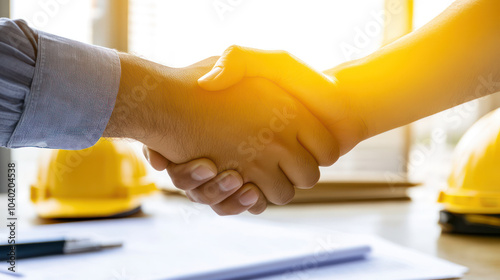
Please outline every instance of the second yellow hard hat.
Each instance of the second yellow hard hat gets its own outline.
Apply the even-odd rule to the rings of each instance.
[[[440,193],[439,202],[444,203],[444,209],[441,213],[440,222],[446,230],[468,233],[487,233],[500,234],[500,108],[479,119],[465,134],[456,147],[451,174],[448,179],[448,188]]]

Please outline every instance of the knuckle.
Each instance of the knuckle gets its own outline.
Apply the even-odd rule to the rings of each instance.
[[[318,167],[314,167],[309,169],[306,175],[306,179],[304,181],[304,185],[300,187],[306,188],[310,188],[314,187],[319,180],[321,175]]]
[[[188,190],[192,188],[192,185],[187,181],[183,178],[176,175],[171,174],[171,179],[174,186],[182,190]]]
[[[314,186],[318,182],[320,175],[318,164],[314,158],[310,154],[306,153],[301,153],[296,156],[296,163],[299,168],[300,166],[300,172],[296,178],[299,178],[294,181],[297,187],[302,188],[309,188]]]
[[[221,194],[220,190],[215,185],[211,184],[198,190],[198,197],[201,203],[209,205],[211,205],[221,202],[221,197],[220,199]]]
[[[287,204],[294,198],[295,194],[295,190],[296,189],[292,188],[290,190],[283,195],[281,199],[281,204],[279,205],[285,205]]]
[[[272,200],[269,200],[273,203],[277,205],[284,205],[288,203],[292,200],[295,195],[295,191],[293,186],[288,182],[284,182],[284,180],[278,180],[275,184],[276,193],[277,193],[276,197]]]
[[[217,215],[221,216],[225,216],[236,215],[240,213],[237,209],[228,208],[224,208],[217,205],[212,205],[211,207]]]
[[[278,53],[281,58],[281,59],[285,60],[289,60],[293,58],[293,56],[287,51],[282,50],[278,52]]]
[[[232,45],[226,49],[224,53],[226,56],[233,55],[231,56],[237,55],[241,55],[239,54],[243,53],[243,48],[240,46],[236,45]]]
[[[196,202],[196,200],[195,200],[190,192],[191,191],[186,191],[185,193],[188,199],[192,202]]]
[[[295,154],[295,162],[297,165],[298,166],[302,168],[309,169],[309,167],[313,166],[317,163],[316,162],[308,152],[300,152],[297,154]]]
[[[262,213],[266,210],[267,206],[267,201],[265,200],[261,200],[263,201],[260,201],[250,209],[249,208],[249,212],[255,215],[261,214]]]
[[[197,195],[196,198],[197,198],[197,202],[203,204],[207,205],[211,205],[213,203],[210,203],[210,200],[203,196]]]
[[[211,206],[211,207],[216,214],[220,216],[225,216],[227,215],[225,211],[219,207],[214,205]]]
[[[322,154],[320,160],[319,158],[320,163],[319,161],[320,166],[330,166],[332,165],[339,159],[340,153],[338,145],[336,141],[332,140],[333,141],[330,141],[328,146]]]
[[[287,51],[283,50],[280,50],[278,51],[279,55],[280,55],[284,57],[289,57],[290,55],[291,54]]]

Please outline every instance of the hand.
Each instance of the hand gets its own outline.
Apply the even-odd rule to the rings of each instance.
[[[175,163],[185,162],[194,158],[209,158],[213,160],[219,172],[232,169],[240,173],[244,184],[252,184],[260,189],[269,201],[276,204],[285,204],[294,197],[294,186],[301,188],[313,187],[319,177],[318,165],[330,165],[338,159],[337,144],[322,124],[299,103],[272,83],[262,79],[244,79],[239,85],[215,94],[208,93],[198,87],[196,80],[213,66],[215,59],[210,59],[186,68],[173,69],[122,55],[122,77],[119,95],[107,129],[109,136],[130,137],[139,140]],[[139,77],[148,77],[147,88],[151,88],[151,80],[156,81],[158,85],[148,93],[134,112],[120,112],[121,105],[131,101]]]
[[[361,112],[367,109],[362,109],[361,103],[355,93],[347,94],[345,90],[341,89],[337,76],[342,76],[342,65],[330,70],[331,79],[325,75],[314,70],[288,53],[280,51],[264,51],[232,46],[222,56],[211,71],[198,80],[199,85],[206,90],[214,91],[226,89],[238,83],[246,77],[262,77],[270,80],[294,96],[311,110],[326,126],[334,137],[339,146],[339,155],[345,154],[361,141],[368,137],[364,120]],[[225,199],[225,203],[233,205],[239,205],[233,197],[221,196],[219,200]],[[177,174],[171,175],[187,178],[187,175]]]
[[[271,81],[296,98],[310,110],[327,128],[331,132],[339,146],[340,155],[344,155],[361,141],[367,138],[366,127],[362,112],[369,109],[361,105],[360,99],[355,92],[346,93],[338,79],[341,74],[342,65],[330,71],[331,78],[322,73],[316,71],[285,51],[266,51],[235,46],[230,46],[219,59],[212,70],[198,80],[199,86],[208,91],[219,91],[230,87],[249,77],[261,77]]]
[[[267,208],[267,199],[257,187],[252,184],[246,184],[242,189],[241,186],[243,180],[237,171],[232,170],[224,171],[217,175],[217,169],[214,163],[208,159],[203,158],[190,161],[184,164],[176,164],[169,161],[159,153],[143,145],[143,151],[144,155],[153,168],[159,171],[167,170],[173,182],[176,187],[185,191],[188,198],[192,201],[209,205],[214,211],[220,215],[234,215],[239,214],[248,210],[251,214],[260,214]],[[226,183],[229,181],[236,182],[238,187],[231,191],[227,192],[222,190],[222,183]],[[250,200],[248,195],[242,195],[250,191],[258,194],[258,199],[255,204]],[[233,178],[228,180],[229,176]]]
[[[357,144],[366,137],[363,121],[355,103],[354,95],[348,96],[342,95],[337,78],[331,79],[321,73],[320,74],[286,52],[276,51],[263,51],[233,46],[228,49],[218,61],[212,70],[198,81],[200,86],[208,90],[217,90],[226,89],[237,83],[246,77],[263,77],[271,80],[297,98],[304,104],[309,107],[316,116],[320,118],[334,136],[339,144],[340,154],[345,154]],[[218,196],[213,193],[213,199],[235,206],[239,205],[237,200],[222,193]],[[169,171],[172,178],[178,177],[176,185],[181,188],[185,188],[182,182],[189,182],[190,178],[189,174],[174,173]],[[190,191],[197,191],[196,184],[192,182]],[[339,71],[340,67],[330,70],[335,74]],[[245,211],[240,206],[237,211]]]

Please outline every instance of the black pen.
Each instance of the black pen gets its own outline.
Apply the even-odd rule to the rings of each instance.
[[[90,239],[70,239],[60,238],[62,239],[38,240],[30,242],[25,242],[14,244],[4,244],[0,245],[0,260],[10,260],[13,258],[17,259],[38,257],[52,255],[67,254],[89,252],[99,251],[105,249],[121,247],[123,244],[120,242],[108,242],[94,241]]]

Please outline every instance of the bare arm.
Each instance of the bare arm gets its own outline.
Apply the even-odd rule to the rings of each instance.
[[[338,80],[340,88],[347,94],[356,96],[367,127],[367,137],[372,136],[466,102],[492,93],[500,89],[500,1],[492,0],[463,0],[456,2],[440,15],[420,29],[408,35],[364,58],[341,65],[325,72]],[[497,81],[489,86],[486,81]]]

